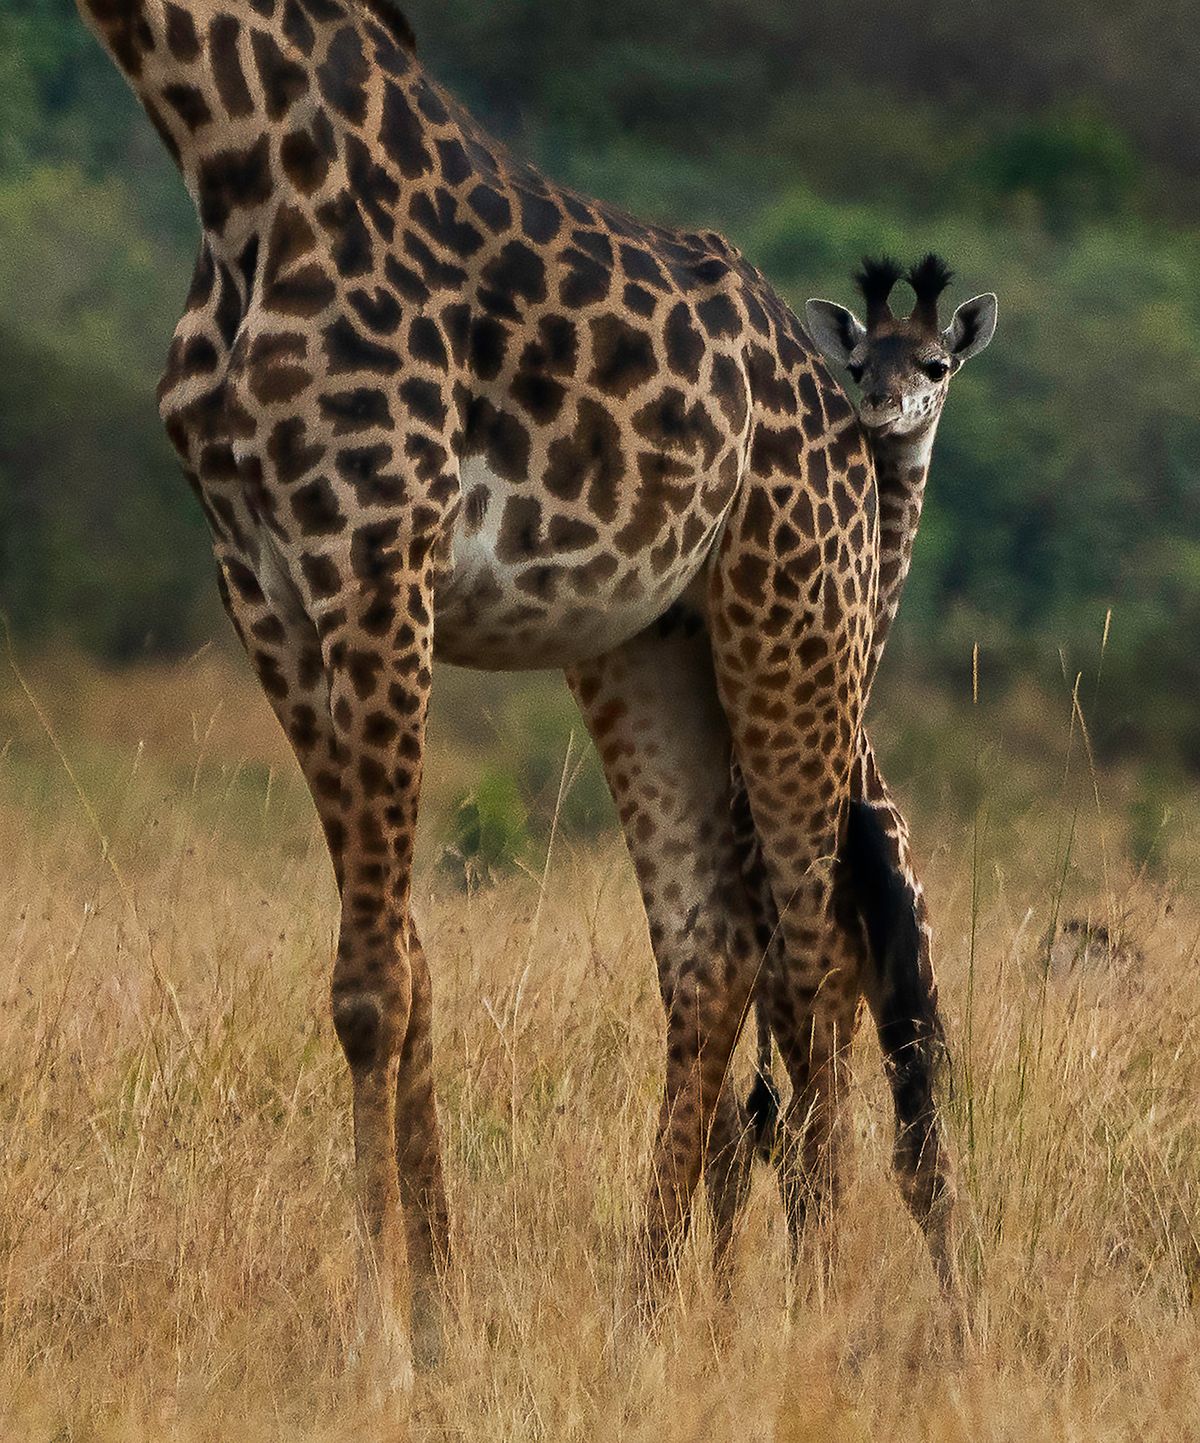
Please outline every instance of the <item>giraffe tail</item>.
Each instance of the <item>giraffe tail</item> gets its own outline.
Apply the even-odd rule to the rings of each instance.
[[[903,1085],[926,1091],[948,1058],[945,1037],[937,1005],[937,992],[924,941],[916,898],[875,809],[863,800],[851,801],[841,859],[851,894],[867,935],[867,974],[864,980],[885,1057]]]
[[[853,800],[850,805],[841,857],[843,883],[864,926],[867,940],[867,988],[885,1057],[905,1093],[912,1093],[907,1111],[914,1110],[930,1091],[936,1076],[946,1070],[948,1051],[937,1004],[937,993],[924,944],[916,899],[875,810],[866,801]],[[757,1154],[767,1160],[773,1152],[781,1107],[781,1095],[772,1075],[773,1046],[770,1025],[762,998],[755,1002],[758,1038],[756,1080],[745,1105]],[[759,919],[764,935],[774,932],[774,917]]]
[[[758,1048],[755,1083],[747,1100],[747,1111],[756,1152],[766,1161],[772,1154],[781,1105],[781,1095],[772,1075],[772,1035],[764,1004],[761,999],[756,1002],[756,1016],[758,1036]]]

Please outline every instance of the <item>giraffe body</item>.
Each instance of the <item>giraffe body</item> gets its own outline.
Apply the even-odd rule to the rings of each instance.
[[[539,584],[547,566],[553,566],[560,583],[567,587],[596,560],[596,553],[580,558],[546,548],[544,561],[530,563],[523,540],[521,559],[513,561],[513,545],[504,532],[504,515],[522,511],[525,489],[492,471],[479,456],[462,463],[464,501],[451,529],[446,573],[436,586],[435,656],[453,663],[486,670],[554,669],[605,652],[635,636],[685,595],[707,559],[724,516],[706,516],[703,506],[704,476],[688,478],[695,499],[685,504],[684,525],[695,519],[696,543],[658,571],[645,558],[631,558],[631,569],[588,584],[589,595],[572,599],[566,625],[560,608],[532,605],[529,583]],[[548,518],[547,532],[572,527],[572,517],[561,512]]]
[[[872,454],[860,421],[800,324],[769,285],[722,237],[655,228],[560,188],[498,147],[422,69],[407,26],[386,0],[77,0],[174,155],[196,203],[204,238],[160,390],[160,410],[211,527],[223,599],[310,785],[343,899],[332,991],[334,1023],[352,1072],[363,1335],[384,1359],[404,1352],[403,1296],[411,1291],[414,1339],[426,1357],[438,1350],[438,1282],[450,1247],[432,1080],[430,972],[411,917],[411,867],[433,656],[496,669],[563,665],[601,755],[642,888],[667,1016],[667,1075],[647,1209],[644,1290],[648,1297],[686,1230],[692,1193],[705,1169],[723,1254],[745,1191],[746,1148],[725,1073],[762,967],[753,894],[742,881],[730,783],[734,760],[759,859],[756,881],[779,917],[771,1004],[816,1166],[836,1134],[839,1077],[865,983],[861,927],[838,906],[838,872],[856,777],[874,763],[862,724],[878,618],[879,517]]]

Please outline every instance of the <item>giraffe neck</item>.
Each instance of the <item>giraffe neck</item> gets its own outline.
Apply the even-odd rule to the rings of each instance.
[[[871,670],[873,679],[899,608],[902,592],[910,569],[914,544],[920,520],[937,425],[937,418],[919,432],[901,436],[876,436],[872,440],[880,508],[880,586]]]
[[[362,120],[349,112],[367,103],[362,78],[372,64],[399,78],[414,65],[399,24],[391,31],[368,0],[114,0],[77,0],[82,15],[114,58],[183,175],[211,245],[236,254],[261,230],[262,212],[276,200],[275,154],[295,185],[309,193],[337,160],[340,119]]]

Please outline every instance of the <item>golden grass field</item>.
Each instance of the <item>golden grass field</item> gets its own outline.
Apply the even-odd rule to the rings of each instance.
[[[0,1440],[92,1440],[629,1440],[633,1443],[856,1443],[860,1440],[1150,1440],[1200,1438],[1200,996],[1191,826],[1177,819],[1165,861],[1152,879],[1126,863],[1118,780],[1091,778],[1078,737],[1040,767],[1046,793],[1024,810],[1001,806],[1006,775],[984,717],[977,722],[981,791],[973,814],[940,814],[931,770],[899,778],[902,794],[927,796],[917,834],[938,929],[942,991],[957,1060],[951,1123],[965,1204],[963,1263],[977,1294],[975,1340],[960,1363],[938,1343],[935,1291],[925,1255],[888,1176],[889,1110],[869,1029],[858,1045],[854,1162],[837,1273],[827,1289],[808,1268],[789,1286],[772,1180],[760,1169],[741,1239],[732,1304],[716,1298],[707,1267],[703,1208],[659,1336],[646,1337],[623,1311],[660,1079],[658,994],[639,904],[619,840],[560,841],[546,858],[468,896],[435,864],[438,818],[476,759],[434,731],[427,837],[416,908],[435,975],[439,1082],[456,1242],[456,1315],[443,1368],[417,1382],[408,1432],[365,1413],[340,1369],[351,1328],[352,1236],[347,1081],[327,1013],[327,978],[336,924],[335,892],[302,786],[242,665],[211,654],[189,664],[114,677],[64,664],[29,672],[42,720],[9,673],[0,689]],[[1115,944],[1073,967],[1041,945],[1054,910],[1108,924]],[[481,694],[455,680],[455,709]]]

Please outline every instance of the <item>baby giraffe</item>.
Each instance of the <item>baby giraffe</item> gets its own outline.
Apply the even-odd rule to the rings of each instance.
[[[828,300],[809,300],[806,305],[807,331],[835,370],[844,368],[862,391],[857,411],[873,452],[880,506],[880,603],[876,623],[873,669],[877,666],[898,609],[919,522],[935,435],[952,377],[967,360],[984,350],[993,338],[997,321],[997,297],[989,292],[962,303],[944,331],[939,323],[938,302],[954,276],[943,259],[931,253],[907,272],[892,259],[865,259],[855,280],[866,305],[865,325],[849,310]],[[890,307],[891,291],[904,278],[915,292],[916,304],[908,318],[895,318]]]
[[[865,260],[855,281],[866,303],[866,324],[845,308],[827,300],[809,300],[806,310],[808,332],[833,367],[847,370],[862,392],[857,411],[874,456],[880,515],[880,586],[867,686],[873,682],[909,571],[936,431],[952,375],[991,342],[997,321],[997,297],[987,293],[961,304],[945,330],[939,325],[938,302],[953,276],[943,259],[931,254],[907,271],[891,259]],[[953,1182],[937,1128],[932,1083],[942,1042],[925,899],[911,859],[908,836],[871,757],[855,762],[845,850],[852,896],[845,899],[860,917],[863,952],[863,988],[873,1012],[890,1071],[907,1074],[890,1078],[897,1111],[897,1167],[911,1210],[930,1234],[934,1260],[949,1295],[957,1295],[949,1224]],[[760,1150],[770,1153],[779,1098],[770,1074],[772,1058],[771,992],[788,967],[781,954],[779,918],[757,854],[752,825],[735,776],[735,819],[749,891],[755,897],[759,942],[764,955],[758,998],[758,1077],[748,1108]],[[902,278],[912,287],[917,302],[908,318],[894,317],[888,301]],[[780,1155],[786,1197],[790,1170],[786,1146]],[[809,1130],[812,1120],[794,1117],[789,1132]],[[809,1189],[815,1184],[809,1159]]]

